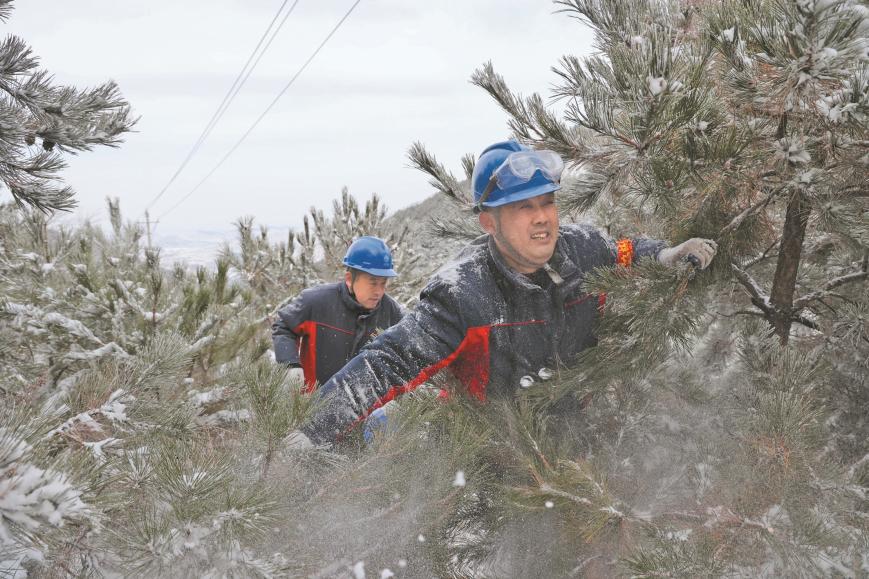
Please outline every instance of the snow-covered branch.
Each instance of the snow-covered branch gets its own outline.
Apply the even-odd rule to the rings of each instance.
[[[39,325],[45,328],[56,327],[61,329],[74,336],[88,340],[102,346],[104,343],[81,321],[72,319],[56,312],[47,312],[36,306],[7,302],[4,306],[7,313],[14,315],[19,324],[27,323]]]
[[[752,303],[760,309],[766,314],[771,314],[773,309],[768,296],[764,292],[758,283],[746,272],[735,263],[731,263],[731,267],[737,279],[750,294]]]
[[[864,271],[854,272],[849,274],[832,279],[824,285],[824,288],[805,295],[795,300],[793,306],[795,310],[799,310],[805,307],[813,301],[820,300],[830,295],[833,289],[849,283],[869,279],[869,272]]]
[[[81,499],[81,492],[75,488],[64,474],[40,468],[29,462],[28,457],[32,451],[31,447],[13,432],[0,427],[0,546],[21,545],[30,541],[24,537],[35,535],[44,527],[60,527],[69,521],[90,517],[90,508]]]
[[[67,353],[62,357],[66,360],[70,361],[93,360],[113,355],[123,358],[128,358],[129,354],[114,342],[110,342],[93,350],[76,352],[72,351]]]

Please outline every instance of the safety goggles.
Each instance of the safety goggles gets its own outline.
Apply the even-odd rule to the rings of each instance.
[[[496,187],[506,190],[528,182],[533,178],[534,174],[538,171],[546,178],[555,183],[559,183],[564,166],[562,158],[555,151],[545,150],[512,152],[505,160],[493,173],[477,205],[479,209]]]

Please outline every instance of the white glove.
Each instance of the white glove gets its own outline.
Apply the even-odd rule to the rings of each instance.
[[[285,448],[289,450],[299,451],[312,450],[318,447],[302,432],[297,430],[294,430],[288,435],[284,441]]]
[[[717,251],[717,245],[713,240],[698,238],[692,238],[672,248],[665,248],[660,251],[657,260],[664,265],[673,266],[685,259],[701,269],[705,269],[712,261]]]
[[[291,382],[300,384],[304,382],[304,370],[300,367],[291,367],[288,372],[288,377]]]

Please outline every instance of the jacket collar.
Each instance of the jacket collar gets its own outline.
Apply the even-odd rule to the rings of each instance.
[[[540,289],[537,285],[533,284],[528,278],[509,267],[498,249],[492,236],[485,235],[489,257],[497,272],[500,276],[511,284],[527,290]],[[564,238],[560,231],[556,244],[555,251],[548,264],[563,280],[568,281],[580,272],[578,267],[567,255]],[[478,237],[477,243],[481,241]]]

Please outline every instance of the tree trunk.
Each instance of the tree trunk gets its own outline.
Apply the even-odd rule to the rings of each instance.
[[[793,309],[793,299],[803,243],[811,207],[801,192],[797,191],[793,193],[788,204],[778,259],[770,299],[775,313],[771,321],[775,332],[779,337],[782,344],[787,344],[792,323]]]

